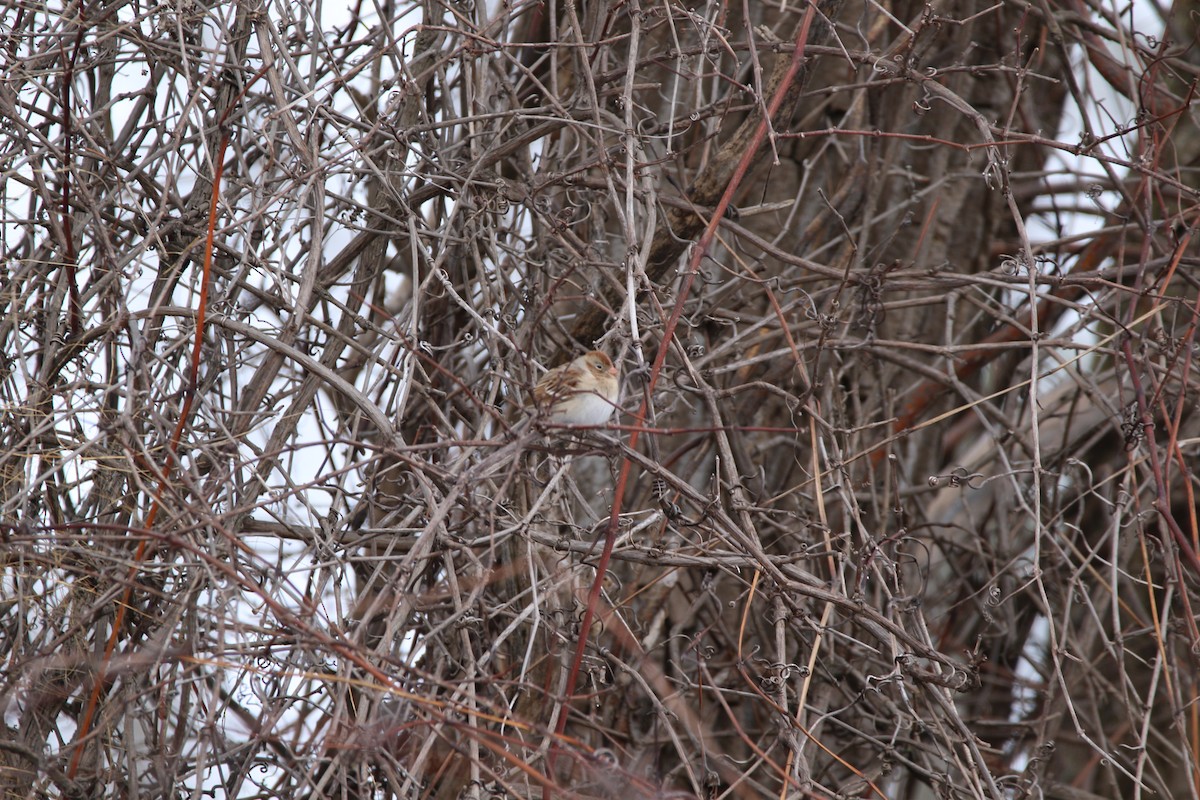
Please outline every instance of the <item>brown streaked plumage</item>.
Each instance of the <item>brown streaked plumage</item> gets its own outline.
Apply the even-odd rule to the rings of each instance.
[[[537,384],[534,391],[536,407],[546,414],[549,422],[561,425],[603,425],[612,417],[619,394],[618,370],[608,355],[600,351],[590,351],[570,362],[547,372]]]

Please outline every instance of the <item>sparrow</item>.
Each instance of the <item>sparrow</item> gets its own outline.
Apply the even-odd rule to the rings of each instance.
[[[590,351],[569,363],[552,369],[541,378],[534,389],[535,406],[550,424],[594,426],[605,424],[612,416],[619,394],[618,370],[608,355],[600,351]]]

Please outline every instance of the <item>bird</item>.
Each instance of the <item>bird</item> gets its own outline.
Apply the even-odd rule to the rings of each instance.
[[[593,350],[578,357],[569,363],[550,370],[536,384],[533,395],[536,409],[545,415],[544,420],[556,425],[598,426],[607,423],[615,410],[619,394],[618,370],[608,355],[601,351]]]

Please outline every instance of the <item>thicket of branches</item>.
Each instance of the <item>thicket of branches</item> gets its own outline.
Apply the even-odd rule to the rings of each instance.
[[[48,6],[14,0],[0,17],[0,167],[4,174],[0,400],[0,781],[6,797],[1057,798],[1200,798],[1197,456],[1197,262],[1196,8],[1193,3],[1010,2],[513,2],[145,4],[115,0]],[[543,371],[597,346],[622,366],[623,412],[603,431],[548,430],[524,411]]]

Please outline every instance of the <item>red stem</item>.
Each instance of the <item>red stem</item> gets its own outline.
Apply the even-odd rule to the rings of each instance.
[[[677,325],[702,260],[710,248],[717,229],[739,186],[749,170],[790,87],[799,72],[804,56],[808,35],[815,13],[815,5],[810,3],[800,27],[788,72],[780,83],[768,107],[768,115],[761,120],[750,145],[746,149],[689,260],[689,268],[664,332],[663,338],[653,364],[646,397],[652,396]],[[622,501],[634,463],[627,456],[623,461],[616,487],[604,544],[580,628],[579,637],[566,682],[563,708],[557,720],[554,732],[556,742],[563,735],[595,612],[617,536]],[[636,416],[636,426],[631,433],[628,446],[631,450],[636,448],[647,411],[647,401],[643,399]],[[553,743],[547,757],[547,776],[552,779],[556,750]],[[549,800],[551,794],[548,787],[543,787],[543,800]]]

